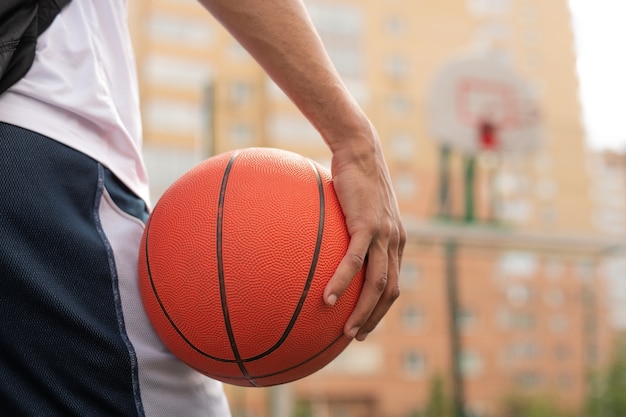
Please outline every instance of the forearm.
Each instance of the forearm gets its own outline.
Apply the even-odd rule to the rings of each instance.
[[[376,146],[369,122],[342,82],[330,60],[309,18],[303,3],[299,0],[199,0],[220,22],[249,52],[318,130],[333,152],[350,147],[365,150]]]
[[[344,333],[348,336],[363,340],[382,318],[399,294],[398,282],[399,268],[406,237],[401,221],[389,174],[376,131],[345,87],[326,53],[301,0],[199,0],[249,52],[319,131],[333,153],[331,166],[334,187],[345,216],[350,242],[347,252],[326,286],[324,298],[327,304],[334,305],[354,277],[367,261],[365,279],[359,300],[351,316],[345,324]]]

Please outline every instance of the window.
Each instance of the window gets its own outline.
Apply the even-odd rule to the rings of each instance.
[[[407,23],[405,19],[400,16],[391,16],[384,20],[384,28],[386,33],[391,36],[395,37],[399,37],[405,34],[407,30]]]
[[[416,261],[405,259],[407,260],[403,260],[400,271],[400,278],[399,276],[401,290],[408,289],[415,289],[419,280],[421,276],[421,271],[419,266]]]
[[[232,145],[237,148],[246,147],[251,146],[254,136],[253,129],[248,124],[242,123],[236,123],[230,127],[229,132],[229,138]]]
[[[250,83],[243,81],[235,81],[230,83],[229,90],[229,100],[231,104],[236,105],[241,105],[245,104],[250,101],[253,95],[254,88]]]
[[[495,46],[505,44],[509,39],[511,31],[509,25],[508,25],[501,22],[491,21],[481,24],[475,33],[472,41],[477,51],[489,51],[493,53]]]
[[[536,317],[531,313],[520,313],[516,312],[509,315],[509,327],[513,329],[517,329],[521,330],[526,329],[533,329],[536,325]]]
[[[400,174],[394,175],[393,182],[395,190],[399,199],[410,199],[414,197],[417,193],[417,182],[413,174],[409,173],[402,173]]]
[[[267,77],[266,79],[265,90],[268,96],[274,100],[281,101],[288,101],[288,98],[282,90],[271,78]]]
[[[626,329],[626,307],[623,301],[618,303],[613,302],[611,305],[610,318],[613,328],[618,329]]]
[[[553,161],[551,155],[544,153],[539,153],[533,160],[534,169],[539,173],[545,174],[549,174],[551,172],[553,165]],[[535,87],[539,90],[542,89],[539,87]]]
[[[466,0],[466,4],[469,12],[474,15],[478,16],[489,15],[500,15],[505,14],[509,12],[511,7],[511,0]]]
[[[363,41],[364,19],[362,8],[355,5],[326,3],[307,2],[308,11],[332,61],[341,75],[346,78],[362,78],[364,65]]]
[[[605,233],[613,235],[619,235],[623,234],[626,227],[626,217],[623,212],[623,208],[609,207],[601,207],[596,209],[592,215],[592,219],[597,229]]]
[[[228,57],[234,61],[239,62],[247,62],[252,59],[248,52],[237,42],[233,41],[229,45],[227,53],[228,53]]]
[[[529,47],[534,47],[540,45],[541,41],[541,37],[540,32],[536,31],[533,27],[531,30],[527,30],[523,32],[522,40],[525,45]]]
[[[465,308],[461,308],[457,313],[457,326],[461,329],[466,330],[472,328],[475,324],[477,320],[476,315],[472,310]]]
[[[190,19],[183,16],[169,15],[158,13],[150,15],[146,22],[148,31],[151,37],[162,42],[167,42],[178,45],[191,45],[201,47],[205,47],[212,41],[215,36],[213,32],[212,26],[205,21],[200,19],[196,20]]]
[[[347,407],[341,405],[337,405],[336,408],[333,408],[332,415],[332,417],[350,417],[350,413]]]
[[[390,140],[391,155],[396,161],[401,162],[412,162],[415,157],[415,152],[416,142],[413,137],[410,133],[405,131],[400,131],[402,132],[397,132],[391,135]]]
[[[500,326],[501,327],[506,330],[530,330],[535,328],[537,323],[535,315],[531,313],[527,312],[520,312],[505,310],[499,312],[497,316],[497,320]]]
[[[412,105],[411,100],[407,97],[403,95],[399,94],[395,94],[387,99],[387,108],[390,114],[394,116],[404,116],[408,114],[412,109]]]
[[[477,352],[472,350],[468,350],[461,353],[460,362],[460,366],[462,374],[467,377],[476,377],[482,373],[484,364],[481,355]]]
[[[406,57],[398,55],[391,55],[385,62],[385,72],[390,78],[395,79],[401,79],[405,78],[409,75],[410,71],[410,66],[408,61]]]
[[[543,380],[542,375],[537,372],[524,372],[526,373],[521,373],[514,376],[514,381],[518,387],[523,388],[535,388],[541,385]]]
[[[549,227],[553,227],[557,224],[559,219],[558,210],[555,206],[547,205],[539,208],[538,212],[540,220],[543,226]]]
[[[556,377],[556,383],[557,387],[561,390],[568,390],[572,388],[574,382],[574,378],[569,374],[561,374]]]
[[[471,401],[467,406],[469,413],[468,415],[472,417],[486,417],[490,415],[489,410],[490,409],[488,405],[481,402],[475,401]]]
[[[507,347],[503,353],[505,360],[515,362],[523,360],[530,360],[534,359],[538,357],[540,352],[540,348],[538,344],[534,342],[530,341],[522,341],[511,344]]]
[[[543,179],[538,182],[536,186],[536,193],[538,197],[542,200],[546,201],[551,200],[556,197],[557,193],[557,187],[556,183],[552,180],[548,179]]]
[[[522,199],[514,199],[500,202],[497,207],[497,216],[503,220],[519,224],[529,221],[533,213],[533,209],[530,201]]]
[[[626,301],[626,259],[617,259],[613,258],[604,261],[601,267],[602,274],[605,278],[607,283],[607,289],[610,291],[609,298],[616,301]]]
[[[505,275],[505,277],[515,277],[530,278],[536,273],[538,266],[538,261],[537,256],[529,252],[515,251],[504,252],[500,258],[498,266],[501,273]]]
[[[149,83],[163,86],[169,86],[178,90],[185,89],[196,91],[210,81],[212,72],[210,66],[204,63],[197,61],[164,55],[153,54],[146,58],[143,70],[143,74],[145,78]]]
[[[506,296],[508,301],[510,305],[515,306],[521,306],[527,304],[531,299],[532,295],[532,291],[528,285],[520,284],[515,284],[510,286],[506,290]]]
[[[202,160],[204,155],[196,149],[186,149],[179,147],[166,146],[150,143],[145,143],[143,149],[146,167],[150,176],[150,193],[153,201],[157,201],[166,189],[177,179],[184,173]]]
[[[380,347],[372,344],[353,344],[349,345],[346,349],[325,368],[328,372],[358,375],[370,375],[378,373],[384,365],[383,353]]]
[[[576,276],[580,279],[584,281],[589,281],[593,279],[595,274],[593,261],[586,259],[576,262]]]
[[[566,315],[555,315],[549,318],[549,327],[551,331],[557,333],[561,333],[567,331],[569,325],[569,321]]]
[[[424,355],[420,352],[416,351],[409,351],[404,354],[402,358],[403,370],[406,375],[412,377],[422,376],[425,372],[426,368],[426,359]]]
[[[561,278],[565,276],[566,268],[564,263],[560,260],[555,258],[547,259],[544,267],[546,276],[551,279],[557,279]]]
[[[152,131],[160,131],[181,136],[186,135],[197,135],[201,130],[202,124],[201,107],[192,103],[180,101],[160,100],[151,100],[146,103],[144,110],[145,118],[147,128]]]
[[[566,344],[558,344],[554,349],[554,357],[559,360],[562,361],[569,361],[569,360],[572,355],[572,351],[570,346]]]
[[[506,172],[502,172],[496,176],[494,181],[496,190],[501,196],[505,197],[509,197],[515,195],[518,191],[520,187],[520,182],[518,176]]]
[[[310,123],[307,119],[299,115],[276,114],[269,116],[268,122],[268,136],[272,138],[274,142],[273,145],[289,148],[296,140],[300,141],[302,145],[318,145],[322,148],[326,147],[320,135]]]
[[[565,300],[565,296],[563,290],[556,288],[545,290],[543,298],[545,304],[550,307],[555,308],[562,306]]]
[[[406,306],[402,311],[402,323],[404,328],[408,330],[415,330],[421,328],[423,325],[425,318],[423,311],[418,308],[414,306]]]
[[[160,0],[161,2],[179,5],[182,4],[186,4],[190,6],[192,5],[196,7],[200,6],[196,0]]]

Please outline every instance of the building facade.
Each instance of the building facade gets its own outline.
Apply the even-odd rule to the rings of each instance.
[[[610,348],[611,331],[604,301],[606,290],[600,271],[605,247],[610,243],[611,226],[598,226],[598,209],[590,195],[592,186],[577,93],[574,46],[567,1],[515,0],[414,1],[404,0],[306,0],[306,5],[331,57],[348,86],[379,130],[409,235],[401,277],[402,296],[367,342],[351,344],[344,354],[319,373],[287,386],[264,389],[228,388],[235,416],[276,417],[410,417],[427,406],[436,376],[440,377],[452,402],[462,403],[468,415],[496,416],[506,398],[520,392],[547,395],[565,407],[576,408],[584,402],[588,372],[605,360]],[[331,156],[320,136],[240,46],[193,0],[138,0],[131,3],[131,20],[139,70],[146,156],[155,200],[178,175],[206,157],[235,148],[266,145],[296,151],[329,166]],[[476,158],[475,216],[465,221],[464,157],[455,153],[450,160],[452,210],[441,219],[441,149],[427,126],[427,97],[432,81],[446,62],[461,54],[490,57],[514,69],[525,80],[538,104],[543,140],[539,149],[528,155],[483,154]]]

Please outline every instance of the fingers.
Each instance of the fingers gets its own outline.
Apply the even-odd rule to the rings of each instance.
[[[355,234],[350,241],[346,254],[341,261],[326,287],[324,293],[324,300],[329,305],[334,305],[338,299],[348,286],[355,275],[360,271],[364,264],[366,256],[371,240],[370,236],[359,234]]]
[[[363,326],[369,323],[372,313],[380,304],[380,300],[387,287],[388,281],[388,270],[387,249],[380,243],[376,243],[376,247],[372,248],[368,255],[368,263],[366,267],[365,278],[359,299],[351,315],[346,322],[344,329],[344,333],[350,337],[367,334],[369,329]]]
[[[359,340],[364,340],[369,333],[374,329],[399,295],[399,269],[403,250],[406,238],[402,226],[394,225],[384,231],[380,231],[373,237],[371,233],[355,233],[352,237],[346,254],[325,289],[324,298],[327,304],[334,305],[338,298],[348,286],[353,278],[363,266],[367,255],[367,264],[365,272],[365,279],[361,294],[353,312],[347,321],[344,328],[344,334],[349,337],[355,337]]]
[[[358,341],[364,341],[367,336],[376,327],[395,301],[400,296],[399,277],[399,271],[404,243],[404,238],[400,238],[401,242],[391,243],[389,249],[387,265],[387,283],[374,308],[369,314],[364,324],[359,326],[359,330],[355,336]],[[358,304],[353,313],[351,318],[357,316],[359,307]],[[346,328],[351,325],[349,318]]]
[[[366,264],[364,282],[359,298],[352,313],[344,326],[344,335],[362,340],[373,330],[387,312],[399,294],[399,269],[406,237],[400,218],[400,214],[388,171],[379,145],[376,140],[373,152],[355,152],[355,149],[348,147],[333,153],[332,166],[334,187],[346,220],[346,225],[351,238],[346,254],[328,283],[324,293],[324,299],[327,304],[334,305],[362,267]]]

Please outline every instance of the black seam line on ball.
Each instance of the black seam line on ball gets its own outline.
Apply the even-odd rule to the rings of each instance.
[[[231,157],[226,167],[222,180],[218,201],[216,232],[216,245],[217,265],[221,304],[223,316],[230,344],[236,362],[242,374],[252,385],[256,385],[251,376],[248,372],[243,362],[237,346],[231,323],[226,292],[224,265],[223,262],[223,229],[224,205],[228,181],[233,165],[240,152],[235,152]]]
[[[191,340],[187,338],[182,330],[178,326],[168,312],[160,296],[156,286],[150,266],[149,257],[149,250],[150,230],[152,218],[159,209],[160,205],[158,201],[154,208],[153,212],[146,225],[145,253],[147,272],[152,290],[156,300],[163,314],[174,330],[189,347],[201,355],[216,361],[231,363],[239,362],[237,359],[231,360],[221,358],[210,355],[198,348]],[[237,154],[233,154],[226,169],[230,171],[231,162]],[[228,323],[227,329],[231,334],[230,324]],[[221,260],[221,256],[218,260],[218,264]],[[220,281],[220,291],[221,289],[221,283]],[[228,337],[232,337],[230,333]]]
[[[188,340],[169,314],[159,295],[150,266],[149,257],[149,250],[150,228],[152,220],[151,216],[146,225],[145,254],[145,262],[152,291],[159,306],[163,314],[172,327],[183,340],[187,344],[195,350],[200,352],[189,339]],[[152,216],[159,209],[159,203],[154,208]]]
[[[318,227],[315,247],[311,261],[307,279],[295,310],[285,330],[278,341],[274,345],[264,352],[251,358],[242,359],[243,362],[252,362],[267,356],[279,348],[286,339],[293,328],[303,307],[314,278],[321,249],[325,220],[325,198],[323,182],[317,169],[311,161],[308,161],[312,169],[315,176],[318,189],[319,199],[319,206]]]
[[[310,161],[308,161],[311,166],[316,179],[319,198],[319,205],[318,228],[315,247],[305,285],[295,310],[285,330],[278,341],[266,351],[250,358],[242,358],[236,348],[236,343],[232,330],[228,313],[225,285],[224,273],[222,261],[222,233],[223,211],[223,200],[222,191],[225,192],[231,163],[236,155],[233,155],[224,175],[224,181],[222,185],[220,196],[220,207],[218,210],[217,233],[218,259],[218,275],[220,283],[220,292],[223,311],[229,337],[235,356],[234,360],[216,358],[207,354],[196,348],[198,352],[218,361],[243,363],[256,361],[270,354],[274,351],[285,341],[296,322],[299,314],[303,307],[314,278],[321,250],[325,221],[325,195],[323,182],[320,174],[315,165]]]
[[[295,310],[285,330],[279,340],[270,348],[266,351],[254,357],[243,359],[238,350],[229,317],[225,287],[224,272],[222,260],[222,237],[223,215],[225,194],[230,171],[237,155],[237,152],[231,158],[227,166],[220,191],[217,225],[217,238],[218,272],[220,287],[220,291],[223,313],[232,350],[236,361],[243,375],[251,384],[256,385],[253,379],[249,374],[245,366],[245,362],[251,362],[262,358],[270,354],[277,349],[286,339],[293,328],[302,309],[305,302],[315,274],[321,248],[325,218],[325,197],[323,183],[319,172],[314,164],[309,159],[308,161],[315,176],[318,189],[319,201],[318,232],[317,230],[316,244],[307,278],[304,288]]]
[[[258,381],[264,379],[278,376],[294,370],[305,365],[323,355],[330,349],[346,337],[341,333],[326,346],[313,355],[298,363],[283,369],[269,373],[262,374],[254,376],[254,379]],[[241,377],[237,377],[230,375],[225,375],[216,373],[212,373],[210,376],[215,379],[221,380],[225,382],[230,381],[245,381],[251,382],[249,378]],[[267,387],[276,384],[266,385],[262,380],[260,384],[256,384],[255,386]],[[194,368],[200,372],[204,372],[200,369]],[[292,381],[284,381],[288,383]]]

